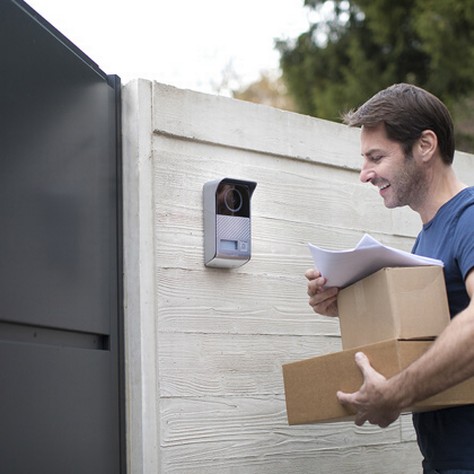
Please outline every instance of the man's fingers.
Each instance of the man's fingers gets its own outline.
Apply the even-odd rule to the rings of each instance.
[[[361,426],[367,421],[369,421],[365,413],[363,412],[358,412],[356,415],[354,422],[357,426]]]
[[[365,377],[372,371],[374,371],[370,364],[369,360],[366,355],[362,352],[357,352],[355,355],[355,361],[361,371],[365,382]],[[337,397],[340,403],[344,405],[352,405],[356,403],[356,396],[358,392],[350,393],[346,393],[342,391],[337,391]]]
[[[313,280],[321,276],[321,273],[317,270],[313,268],[309,269],[305,272],[305,277],[309,280]]]
[[[369,386],[374,386],[374,384],[378,384],[382,383],[387,380],[385,377],[372,367],[368,358],[363,352],[357,352],[355,355],[355,361],[361,372],[363,376],[364,381],[364,385],[369,383]]]
[[[366,421],[370,421],[368,417],[367,411],[356,401],[357,392],[353,393],[345,393],[341,391],[337,391],[337,397],[339,402],[355,415],[354,422],[357,426],[362,426]]]
[[[368,358],[363,352],[357,352],[355,355],[355,361],[357,365],[362,373],[364,380],[369,376],[377,372],[372,368],[372,367]]]
[[[352,394],[347,393],[340,391],[338,391],[336,395],[337,395],[338,400],[342,405],[346,405],[350,403],[350,398]]]
[[[338,399],[339,403],[349,408],[355,413],[356,409],[355,402],[356,404],[356,396],[357,392],[351,393],[346,393],[341,391],[337,391],[336,395]]]
[[[384,405],[384,401],[381,397],[379,388],[386,379],[374,369],[373,369],[367,356],[362,352],[355,353],[355,361],[363,376],[364,380],[362,385],[358,391],[353,393],[337,392],[337,400],[355,414],[355,424],[361,426],[367,421],[373,424],[376,424],[383,428],[388,426],[399,417],[400,412]]]
[[[354,422],[357,426],[361,426],[368,420],[365,416],[365,412],[361,411],[358,411],[358,406],[355,399],[357,393],[346,393],[338,390],[337,394],[338,401],[344,406],[352,413],[356,415]]]
[[[338,288],[335,287],[325,288],[326,280],[317,269],[311,269],[306,271],[305,275],[308,280],[307,289],[307,293],[310,298],[309,300],[309,304],[316,313],[328,316],[337,316],[337,298]]]
[[[326,281],[323,277],[320,276],[313,279],[309,279],[307,287],[308,291],[307,292],[309,296],[313,296],[317,294],[327,290],[327,289],[324,288]]]

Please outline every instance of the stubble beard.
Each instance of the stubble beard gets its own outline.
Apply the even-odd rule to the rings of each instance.
[[[390,209],[398,207],[408,206],[415,210],[419,208],[424,201],[427,193],[427,177],[422,168],[418,166],[416,162],[411,155],[405,155],[405,165],[391,181],[391,186],[394,193],[393,198],[385,202],[385,206]]]

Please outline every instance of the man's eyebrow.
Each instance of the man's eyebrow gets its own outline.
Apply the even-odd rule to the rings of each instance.
[[[370,158],[371,157],[375,154],[379,154],[382,153],[382,150],[377,148],[372,148],[374,149],[370,149],[366,152],[361,152],[361,156],[364,157]]]

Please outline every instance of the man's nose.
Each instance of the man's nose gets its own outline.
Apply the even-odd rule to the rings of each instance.
[[[359,174],[360,181],[364,183],[368,183],[371,182],[375,175],[375,173],[371,167],[366,163],[364,163],[361,168],[360,175]]]

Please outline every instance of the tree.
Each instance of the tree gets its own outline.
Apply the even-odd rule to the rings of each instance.
[[[263,72],[258,80],[244,87],[232,91],[232,95],[234,98],[247,101],[266,105],[290,111],[295,111],[296,109],[294,102],[288,94],[285,84],[280,76],[276,77],[269,72]]]
[[[338,0],[305,0],[305,6],[314,12],[317,19],[310,26],[309,30],[300,35],[295,41],[281,41],[277,43],[284,80],[300,112],[332,120],[338,120],[342,112],[361,104],[380,89],[397,82],[408,82],[426,88],[441,98],[453,111],[458,110],[459,117],[464,110],[460,105],[468,97],[474,94],[474,3],[460,0]]]

